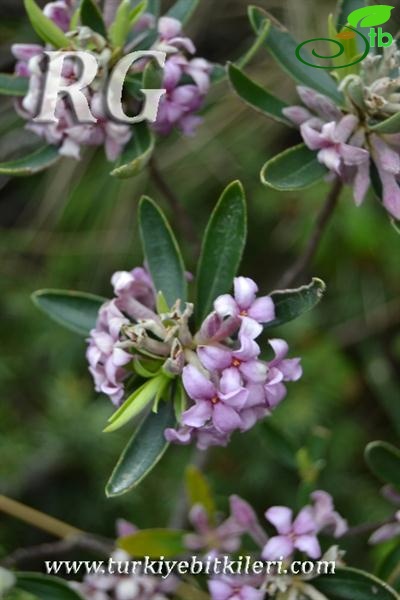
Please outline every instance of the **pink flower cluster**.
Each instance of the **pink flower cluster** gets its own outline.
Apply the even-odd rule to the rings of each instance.
[[[17,75],[29,78],[29,91],[24,98],[15,102],[17,112],[28,122],[26,127],[51,145],[57,146],[61,155],[80,159],[81,147],[98,147],[103,146],[108,160],[115,161],[120,155],[132,136],[134,130],[131,126],[113,120],[107,115],[104,104],[104,95],[102,91],[104,79],[97,78],[93,84],[84,91],[91,111],[97,122],[90,124],[78,124],[67,99],[59,98],[56,111],[57,123],[39,124],[31,121],[37,112],[44,80],[43,65],[43,54],[46,48],[37,44],[13,44],[12,52],[17,61],[15,71]],[[153,127],[157,133],[167,135],[177,126],[185,135],[192,135],[201,120],[196,114],[200,108],[209,89],[211,65],[205,60],[200,58],[186,58],[186,54],[192,55],[196,52],[193,42],[182,34],[182,25],[178,20],[168,17],[161,17],[157,24],[159,38],[152,48],[164,50],[167,54],[163,81],[166,91],[160,105],[158,117]],[[71,39],[77,39],[80,49],[88,47],[98,55],[98,61],[105,73],[108,71],[112,51],[106,39],[86,27],[78,27],[72,34]],[[73,13],[76,6],[75,0],[59,0],[46,4],[43,13],[65,32],[69,32]],[[79,74],[79,65],[72,61],[65,61],[63,73],[65,85],[74,82]],[[154,27],[154,19],[146,13],[134,27],[134,31],[140,41],[143,34],[143,27]],[[128,45],[135,45],[135,40]]]
[[[400,138],[398,134],[382,135],[368,131],[360,116],[352,113],[344,113],[327,97],[309,88],[298,86],[297,91],[305,106],[293,106],[283,109],[283,114],[300,128],[301,135],[308,148],[317,152],[318,161],[327,167],[331,174],[338,176],[343,182],[353,187],[354,200],[358,206],[362,203],[371,184],[370,172],[371,158],[375,163],[382,185],[382,200],[387,211],[396,219],[400,219]]]
[[[183,410],[178,429],[167,429],[165,434],[168,441],[183,444],[196,442],[199,448],[204,449],[212,445],[227,445],[232,433],[237,430],[245,432],[270,413],[286,396],[286,382],[298,380],[302,374],[299,358],[287,359],[288,345],[284,340],[274,339],[269,341],[275,357],[266,361],[260,359],[261,348],[256,340],[263,330],[263,325],[275,319],[274,304],[270,296],[257,297],[258,286],[249,278],[237,277],[234,281],[234,296],[224,295],[215,300],[214,310],[205,320],[197,334],[192,335],[188,326],[193,307],[189,303],[183,311],[179,300],[169,313],[158,314],[155,308],[155,289],[148,272],[141,267],[128,272],[116,272],[112,278],[115,297],[101,307],[96,326],[91,332],[88,342],[87,357],[96,390],[109,396],[113,403],[119,406],[123,400],[128,379],[135,371],[135,362],[141,355],[154,360],[155,372],[165,368],[171,376],[181,378],[191,406]]]
[[[391,520],[380,527],[372,534],[369,540],[369,543],[375,545],[400,537],[400,508],[394,515]],[[382,495],[393,505],[398,509],[400,506],[400,493],[391,486],[388,485],[383,488]]]
[[[170,17],[162,17],[157,25],[160,38],[158,47],[169,53],[164,69],[163,86],[166,90],[166,94],[161,101],[157,118],[154,128],[157,133],[164,135],[169,134],[176,126],[186,135],[193,135],[197,126],[201,123],[202,119],[197,114],[203,103],[210,86],[210,76],[211,66],[205,59],[199,58],[187,59],[182,50],[191,55],[195,54],[196,50],[192,41],[188,38],[182,36],[182,26],[180,22]],[[189,79],[189,83],[181,83],[185,76]]]
[[[228,520],[213,529],[208,526],[204,513],[201,513],[199,507],[194,507],[197,519],[192,519],[197,529],[201,528],[202,537],[196,536],[196,539],[214,540],[214,557],[223,552],[237,552],[241,547],[241,537],[247,533],[260,549],[261,557],[267,561],[280,561],[293,558],[296,550],[303,552],[313,559],[318,559],[323,555],[317,535],[323,532],[338,538],[344,535],[348,528],[346,521],[335,511],[332,498],[327,492],[319,490],[311,494],[312,504],[303,508],[294,520],[292,510],[282,506],[270,508],[265,514],[267,520],[276,528],[278,535],[269,538],[261,525],[253,508],[242,498],[235,496],[230,497],[231,515]],[[251,577],[225,576],[212,578],[208,583],[212,600],[262,600],[265,596],[268,586],[270,576]],[[202,547],[209,552],[210,548],[204,540]],[[194,549],[200,549],[200,542]],[[227,531],[231,532],[227,539]]]
[[[178,430],[168,429],[165,435],[170,442],[185,444],[195,441],[201,450],[213,445],[227,445],[233,432],[237,430],[244,432],[252,428],[256,422],[265,417],[279,404],[286,394],[285,382],[298,380],[302,374],[300,359],[287,359],[288,345],[283,340],[275,339],[269,341],[276,357],[269,361],[260,360],[261,349],[255,340],[259,337],[263,329],[262,325],[275,320],[274,301],[268,296],[256,298],[258,287],[250,278],[239,277],[234,280],[234,297],[227,295],[217,298],[214,304],[214,311],[206,320],[202,327],[198,338],[200,342],[197,348],[197,363],[184,366],[182,377],[185,390],[194,403],[181,417],[181,426]],[[230,337],[237,334],[237,341],[229,343]]]
[[[145,269],[138,267],[129,272],[123,271],[115,273],[111,280],[116,298],[104,304],[100,309],[96,327],[91,333],[86,354],[90,372],[94,380],[96,392],[108,395],[113,403],[118,406],[122,401],[125,389],[124,382],[129,375],[129,371],[125,368],[132,360],[132,354],[123,350],[119,345],[120,335],[122,326],[129,323],[128,315],[137,315],[135,301],[141,301],[144,313],[147,306],[151,310],[154,306],[154,294],[153,285],[150,277]]]

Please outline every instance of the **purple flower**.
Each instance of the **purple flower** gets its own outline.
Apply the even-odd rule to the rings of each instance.
[[[155,303],[155,294],[154,285],[150,276],[147,270],[141,267],[137,267],[130,271],[121,271],[115,272],[111,279],[111,282],[114,289],[114,294],[122,300],[127,297],[133,297],[150,309],[154,309]]]
[[[265,592],[257,589],[243,582],[242,578],[234,578],[222,577],[217,579],[213,579],[208,582],[208,585],[212,600],[263,600],[265,596]]]
[[[372,149],[372,155],[378,171],[382,185],[383,193],[382,200],[385,207],[390,214],[396,219],[400,219],[400,189],[398,181],[400,177],[400,155],[398,151],[390,147],[383,138],[373,133],[370,137]]]
[[[160,41],[164,43],[162,47],[168,50],[170,46],[173,52],[182,49],[191,54],[195,54],[196,49],[193,43],[189,38],[182,35],[182,25],[180,21],[174,18],[164,16],[159,19],[158,24],[158,30],[160,37]]]
[[[274,525],[279,535],[269,539],[263,550],[262,555],[263,559],[268,560],[284,559],[291,557],[296,550],[306,553],[311,559],[317,559],[321,557],[321,549],[316,534],[318,529],[312,509],[308,506],[302,509],[294,521],[292,509],[282,506],[276,506],[269,509],[265,514],[267,520]]]
[[[275,316],[275,309],[272,299],[268,296],[256,298],[258,290],[258,286],[252,279],[245,277],[238,277],[234,279],[234,297],[228,294],[223,295],[216,299],[214,303],[214,308],[217,314],[223,318],[233,316],[241,319],[245,317],[252,319],[258,323],[267,323],[274,320]]]
[[[215,557],[222,553],[233,553],[239,550],[241,543],[241,537],[245,530],[236,520],[234,517],[230,517],[220,524],[216,526],[211,524],[208,514],[202,505],[198,504],[193,507],[190,512],[189,519],[196,532],[195,534],[189,534],[185,536],[185,545],[188,549],[193,551],[200,550],[206,551],[209,556]]]
[[[373,545],[388,541],[399,536],[400,536],[400,510],[395,515],[393,522],[384,525],[376,530],[369,539],[369,543]]]
[[[69,31],[72,14],[72,2],[63,0],[60,0],[46,4],[42,12],[57,25],[61,30],[65,32]]]
[[[336,539],[344,535],[348,529],[348,525],[345,519],[343,519],[339,513],[334,510],[333,500],[331,495],[324,491],[319,490],[312,493],[311,497],[314,502],[313,511],[315,523],[316,523],[319,531],[325,531],[332,534]]]
[[[258,518],[253,508],[244,500],[238,496],[234,495],[230,497],[230,502],[231,514],[240,527],[252,537],[255,542],[262,547],[267,543],[268,539],[267,535],[260,525]]]
[[[211,422],[215,429],[223,434],[230,433],[241,426],[239,412],[247,400],[248,392],[242,385],[235,369],[226,369],[220,381],[219,389],[195,367],[188,364],[183,370],[183,384],[188,395],[195,401],[195,405],[183,413],[181,420],[184,425],[198,429]]]

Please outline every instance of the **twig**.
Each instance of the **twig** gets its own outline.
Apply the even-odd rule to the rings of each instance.
[[[24,563],[28,563],[31,561],[44,560],[50,557],[67,554],[75,550],[87,550],[108,558],[116,547],[112,541],[86,534],[79,537],[66,539],[51,543],[43,544],[31,547],[18,549],[1,561],[3,568],[12,568]]]
[[[152,181],[159,189],[167,201],[177,220],[179,228],[188,242],[194,246],[198,247],[198,237],[192,221],[179,200],[164,178],[158,166],[154,156],[149,160],[149,169]]]
[[[0,494],[0,511],[51,534],[61,539],[78,538],[84,534],[84,532],[64,522],[49,516],[39,511],[26,506],[23,504]]]
[[[183,529],[187,523],[188,509],[188,504],[185,487],[184,485],[180,490],[175,509],[169,524],[172,529]],[[210,450],[202,451],[196,449],[194,453],[190,464],[196,467],[201,471],[205,469],[210,457]]]
[[[325,202],[317,218],[314,229],[304,252],[282,277],[278,285],[279,288],[286,288],[293,284],[298,278],[307,268],[311,263],[318,249],[321,240],[338,202],[343,185],[340,179],[336,178],[333,184]]]
[[[381,527],[392,523],[395,517],[391,517],[393,518],[389,519],[375,523],[367,523],[352,527],[348,529],[346,533],[341,537],[345,538],[354,537],[365,535],[372,533]]]

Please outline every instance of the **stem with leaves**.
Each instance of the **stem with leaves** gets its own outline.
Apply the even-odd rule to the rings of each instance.
[[[316,220],[315,227],[304,251],[290,268],[288,269],[279,282],[278,287],[282,289],[291,286],[304,272],[311,264],[318,250],[321,240],[332,217],[339,200],[340,194],[344,185],[339,178],[335,178],[325,202]]]

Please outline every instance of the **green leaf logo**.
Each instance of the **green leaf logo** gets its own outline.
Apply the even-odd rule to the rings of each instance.
[[[376,6],[373,6],[361,8],[350,13],[348,19],[348,23],[355,28],[359,26],[364,27],[373,27],[381,25],[389,21],[394,6],[384,5],[380,5]]]

